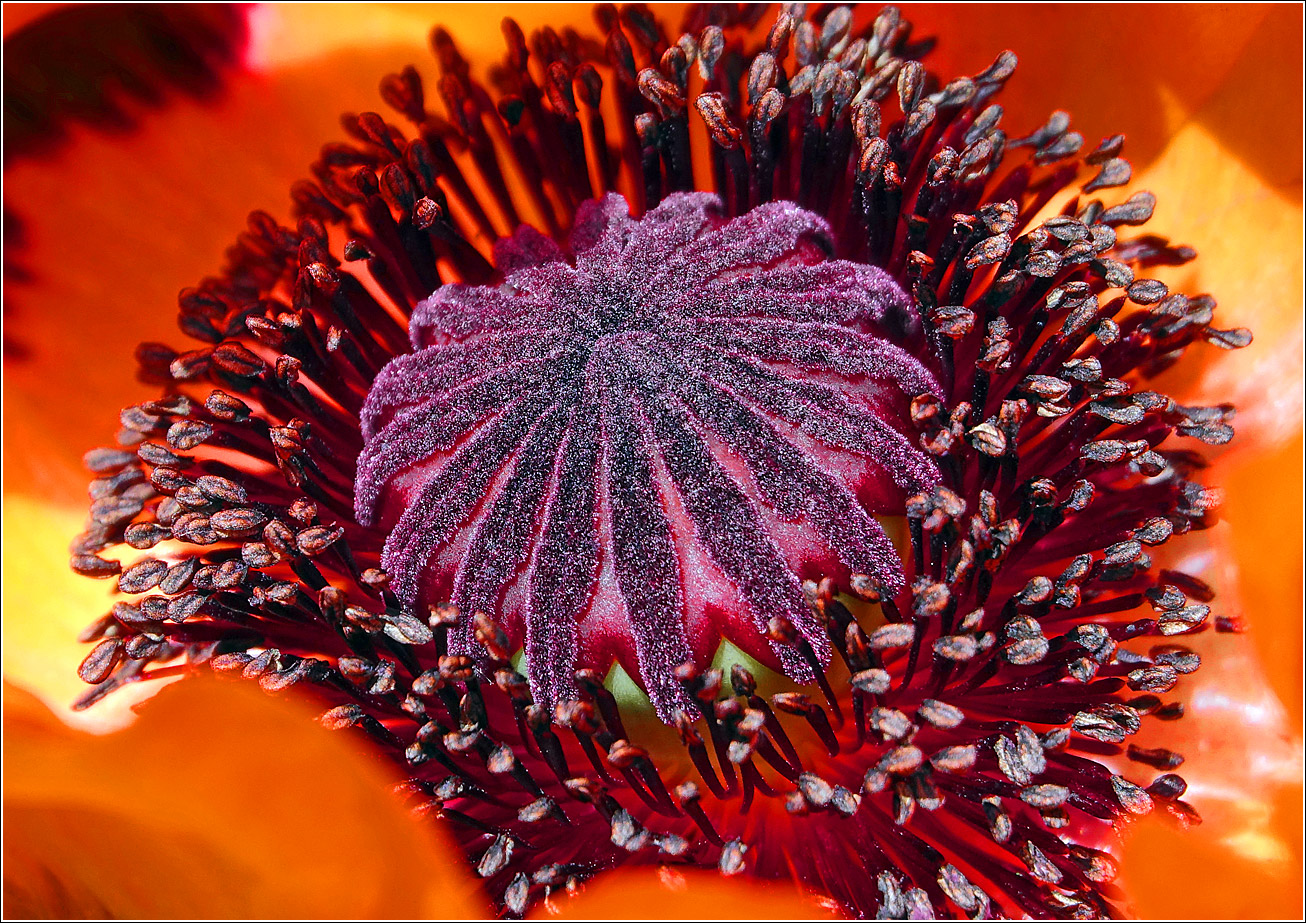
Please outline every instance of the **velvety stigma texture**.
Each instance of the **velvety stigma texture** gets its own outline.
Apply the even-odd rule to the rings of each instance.
[[[888,316],[902,323],[907,297],[878,267],[825,258],[832,246],[826,221],[790,202],[769,203],[727,222],[716,195],[677,192],[637,221],[617,193],[581,205],[570,239],[571,255],[527,225],[498,245],[494,257],[505,278],[500,286],[447,285],[417,306],[409,326],[415,353],[392,360],[376,379],[363,410],[364,449],[357,471],[355,504],[360,523],[387,527],[382,563],[402,601],[495,613],[514,646],[524,643],[532,693],[546,705],[573,696],[577,667],[607,669],[614,657],[646,687],[660,715],[669,720],[688,704],[673,669],[688,660],[705,666],[723,638],[808,683],[813,667],[793,646],[765,639],[776,617],[793,624],[823,663],[830,645],[801,588],[802,579],[868,574],[892,591],[902,586],[902,564],[872,512],[901,509],[905,496],[935,484],[938,470],[903,434],[910,397],[939,390],[920,361],[870,332]],[[457,654],[474,651],[470,623],[451,640]]]

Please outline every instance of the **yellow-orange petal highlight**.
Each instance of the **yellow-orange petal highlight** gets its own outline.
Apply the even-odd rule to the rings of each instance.
[[[92,621],[110,610],[114,580],[91,580],[73,573],[68,566],[68,544],[85,520],[83,511],[47,505],[24,495],[6,496],[3,512],[3,613],[3,674],[6,680],[36,694],[62,721],[87,730],[108,730],[129,724],[133,716],[130,706],[154,690],[146,683],[123,689],[86,711],[74,712],[70,706],[90,688],[76,674],[77,665],[90,649],[77,638]]]
[[[31,696],[11,686],[5,687],[4,914],[8,917],[424,918],[483,916],[489,912],[457,852],[441,838],[438,826],[413,819],[390,791],[396,776],[341,734],[321,728],[304,702],[272,699],[251,684],[198,678],[168,687],[145,706],[140,720],[127,730],[101,737],[67,729]]]
[[[264,4],[254,13],[250,63],[255,69],[276,70],[315,61],[323,56],[346,49],[415,46],[421,56],[402,63],[423,64],[430,56],[425,43],[433,27],[442,26],[453,36],[463,56],[480,72],[502,61],[505,49],[500,23],[506,17],[514,18],[527,34],[546,25],[559,32],[572,27],[579,32],[596,31],[591,3],[497,3],[493,5],[465,3],[326,3]],[[658,14],[670,31],[677,27],[688,4],[659,4]],[[323,89],[330,92],[335,88],[330,82]]]

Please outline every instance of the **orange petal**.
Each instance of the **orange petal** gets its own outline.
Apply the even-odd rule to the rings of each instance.
[[[1303,492],[1301,476],[1303,465],[1303,440],[1299,429],[1294,439],[1265,451],[1231,456],[1221,468],[1219,482],[1226,491],[1226,503],[1222,515],[1231,526],[1233,562],[1241,576],[1241,610],[1273,688],[1291,716],[1291,727],[1302,728],[1302,633],[1303,557],[1302,528]]]
[[[1014,138],[1041,125],[1052,111],[1063,108],[1072,115],[1072,127],[1083,134],[1090,151],[1101,138],[1121,132],[1129,137],[1124,154],[1137,166],[1148,164],[1162,149],[1184,118],[1231,79],[1231,68],[1262,21],[1273,12],[1268,5],[1221,6],[1205,4],[903,4],[904,17],[916,24],[913,36],[937,36],[939,44],[930,57],[933,67],[947,74],[973,74],[985,68],[1004,48],[1015,51],[1021,63],[999,99],[1009,131]],[[1178,112],[1161,108],[1163,97],[1178,101]],[[1227,134],[1237,134],[1239,125],[1221,126]]]
[[[5,687],[4,910],[6,916],[407,918],[483,916],[486,912],[460,858],[434,825],[413,820],[389,791],[397,776],[340,733],[321,728],[302,701],[275,701],[249,685],[204,677],[171,686],[148,704],[136,726],[112,735],[94,737],[65,728],[20,688]]]
[[[1176,749],[1188,757],[1179,771],[1190,785],[1185,798],[1201,812],[1203,824],[1185,832],[1157,812],[1126,837],[1123,853],[1126,885],[1139,915],[1267,918],[1300,916],[1302,854],[1301,629],[1301,572],[1302,446],[1300,433],[1292,443],[1256,453],[1232,453],[1212,478],[1228,492],[1221,524],[1174,544],[1184,558],[1171,562],[1219,587],[1214,613],[1242,618],[1248,627],[1246,635],[1208,634],[1180,639],[1204,658],[1203,666],[1177,689],[1188,711],[1184,720],[1150,727],[1147,743]],[[1220,875],[1192,875],[1193,868],[1219,867]]]
[[[1300,12],[1280,7],[1262,20],[1221,86],[1198,109],[1187,112],[1185,121],[1153,164],[1138,177],[1139,185],[1153,191],[1159,199],[1153,223],[1164,233],[1198,250],[1197,261],[1156,275],[1185,293],[1210,292],[1218,301],[1217,326],[1248,326],[1256,336],[1251,346],[1227,355],[1212,350],[1165,380],[1179,398],[1197,402],[1231,401],[1239,407],[1238,436],[1230,450],[1242,453],[1289,441],[1301,432],[1303,340],[1302,307],[1303,263],[1301,139],[1302,101],[1300,82],[1289,76],[1299,70],[1302,52]],[[1161,104],[1177,118],[1186,114],[1177,99],[1166,95]],[[1267,80],[1279,87],[1275,92],[1256,92],[1253,88]]]
[[[1301,860],[1301,743],[1267,677],[1254,620],[1247,636],[1209,633],[1176,639],[1203,657],[1202,669],[1185,679],[1170,699],[1184,703],[1187,715],[1179,722],[1149,723],[1144,744],[1177,750],[1187,758],[1177,771],[1189,783],[1184,799],[1200,812],[1201,824],[1186,830],[1161,809],[1127,832],[1122,849],[1124,884],[1138,915],[1145,917],[1261,918],[1294,916],[1290,908],[1299,900]],[[1229,546],[1234,531],[1223,524],[1205,533],[1188,536],[1182,570],[1219,583],[1222,591],[1215,604],[1217,614],[1241,614],[1240,587]],[[1131,762],[1121,771],[1144,784],[1158,773]],[[1219,867],[1219,875],[1193,875],[1193,869]],[[1203,559],[1212,562],[1210,569],[1199,568]]]
[[[1196,263],[1157,274],[1179,290],[1215,294],[1219,326],[1249,326],[1257,336],[1251,347],[1167,374],[1165,385],[1187,403],[1234,402],[1238,437],[1206,478],[1227,493],[1221,525],[1206,537],[1219,614],[1242,616],[1248,627],[1247,638],[1205,638],[1206,665],[1190,686],[1191,737],[1178,747],[1191,755],[1182,771],[1193,787],[1191,799],[1207,819],[1200,828],[1184,832],[1154,822],[1144,826],[1125,844],[1131,887],[1143,915],[1299,917],[1301,888],[1302,412],[1303,327],[1301,123],[1301,10],[1282,7],[1265,14],[1222,83],[1186,120],[1140,181],[1159,196],[1155,222],[1200,251]],[[1218,858],[1219,876],[1191,875]],[[1166,97],[1164,106],[1178,114],[1181,104]],[[1200,541],[1189,552],[1201,555]]]
[[[90,649],[76,639],[93,620],[110,609],[115,582],[91,580],[74,574],[68,567],[68,543],[81,525],[85,513],[51,506],[21,495],[7,496],[3,511],[3,567],[6,577],[2,586],[4,618],[3,677],[36,695],[63,720],[88,730],[104,730],[129,724],[133,716],[129,707],[152,691],[147,684],[127,688],[119,702],[117,693],[86,712],[73,712],[70,705],[90,688],[77,677],[76,666]]]
[[[635,919],[646,917],[674,920],[741,919],[838,919],[833,909],[814,895],[803,893],[788,885],[761,883],[755,880],[728,879],[713,871],[687,870],[665,867],[621,870],[606,873],[587,885],[574,897],[561,896],[541,905],[531,916],[536,919]]]
[[[1303,909],[1300,884],[1302,795],[1300,786],[1284,786],[1248,808],[1266,828],[1231,840],[1203,827],[1184,830],[1155,815],[1142,820],[1126,842],[1122,856],[1127,888],[1139,919],[1302,919]],[[1265,811],[1280,819],[1276,825],[1266,822]]]

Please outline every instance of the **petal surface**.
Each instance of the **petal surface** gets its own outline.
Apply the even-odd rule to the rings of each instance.
[[[389,789],[397,778],[342,736],[315,723],[305,702],[275,701],[249,686],[196,678],[163,691],[145,707],[140,722],[125,731],[98,737],[70,730],[21,688],[5,686],[4,910],[7,916],[184,917],[469,917],[485,913],[459,859],[444,846],[438,827],[413,820]]]
[[[659,918],[676,920],[733,919],[825,919],[837,917],[821,904],[816,896],[803,893],[790,887],[729,880],[710,872],[684,872],[668,867],[657,870],[619,871],[599,878],[574,897],[562,897],[544,905],[531,915],[531,919],[616,919],[644,916],[654,907]]]

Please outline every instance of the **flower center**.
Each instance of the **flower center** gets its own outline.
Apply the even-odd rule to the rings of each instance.
[[[618,194],[590,202],[578,212],[568,252],[528,227],[496,247],[500,286],[444,285],[415,309],[409,330],[416,352],[393,360],[376,379],[366,402],[355,496],[359,520],[388,532],[382,561],[404,603],[489,612],[524,652],[535,700],[550,704],[573,695],[576,668],[608,669],[615,660],[637,679],[666,721],[687,705],[673,670],[685,662],[706,667],[724,637],[756,659],[806,683],[829,657],[829,643],[804,594],[803,581],[864,575],[890,590],[902,585],[902,565],[873,513],[901,507],[903,496],[936,483],[935,467],[903,434],[910,398],[938,389],[920,362],[873,333],[886,318],[904,324],[906,297],[887,275],[874,267],[826,258],[833,245],[824,220],[788,202],[771,203],[725,221],[715,195],[677,193],[637,221]],[[452,654],[474,653],[468,628],[450,639]]]

